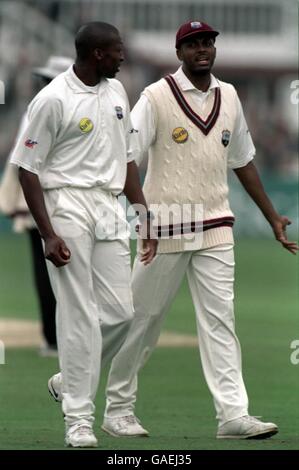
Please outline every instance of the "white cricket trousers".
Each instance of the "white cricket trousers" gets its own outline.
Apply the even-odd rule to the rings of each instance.
[[[241,370],[241,354],[239,342],[234,329],[233,293],[234,275],[234,253],[232,244],[226,244],[204,250],[157,255],[150,265],[145,266],[136,258],[133,270],[132,282],[135,316],[126,339],[118,353],[113,359],[106,391],[106,417],[115,417],[133,414],[137,391],[137,374],[153,350],[157,342],[165,315],[186,273],[196,313],[196,319],[199,347],[204,375],[213,397],[219,424],[238,417],[248,414],[248,401]],[[189,313],[181,311],[182,316]]]
[[[44,193],[47,208],[54,230],[65,242],[71,253],[70,263],[58,269],[51,262],[47,262],[50,278],[57,302],[56,323],[60,367],[62,374],[62,407],[67,427],[77,423],[92,423],[94,419],[94,401],[100,377],[102,346],[106,351],[106,356],[113,356],[118,350],[126,335],[133,316],[133,306],[131,290],[131,276],[129,242],[126,233],[127,224],[121,207],[116,197],[97,188],[86,189],[65,188],[57,190],[51,190]],[[113,223],[114,217],[123,228],[124,239],[115,239],[113,232]],[[111,220],[106,221],[103,213],[103,206]]]

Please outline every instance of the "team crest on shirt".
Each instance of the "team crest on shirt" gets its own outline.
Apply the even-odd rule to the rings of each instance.
[[[32,149],[34,148],[34,146],[38,144],[38,142],[30,139],[27,139],[24,143],[25,146]]]
[[[115,106],[115,109],[117,117],[119,120],[122,119],[123,119],[123,110],[121,106]]]
[[[88,133],[92,131],[93,127],[94,127],[92,121],[88,118],[85,117],[80,120],[79,125],[80,130],[84,133]]]
[[[223,145],[225,146],[223,147],[227,147],[229,143],[231,134],[232,133],[228,130],[223,130],[222,133],[222,140],[221,140]]]
[[[187,141],[188,137],[188,132],[185,128],[181,127],[178,127],[174,129],[172,133],[172,139],[177,143],[184,143]]]

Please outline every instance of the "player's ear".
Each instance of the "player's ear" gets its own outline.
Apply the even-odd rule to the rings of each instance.
[[[213,42],[213,47],[215,52],[214,53],[216,57],[216,49],[217,51],[216,46],[216,40],[214,37]]]
[[[97,48],[95,49],[94,49],[93,53],[94,57],[98,60],[102,60],[104,56],[103,50],[98,48]]]
[[[179,60],[181,61],[183,60],[182,55],[181,48],[180,46],[177,50],[176,48],[176,54]]]

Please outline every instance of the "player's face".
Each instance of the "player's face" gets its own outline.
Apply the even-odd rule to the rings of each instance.
[[[214,45],[214,39],[211,37],[201,36],[194,36],[182,43],[180,47],[177,51],[177,55],[179,60],[183,61],[183,65],[191,74],[198,75],[209,72],[213,66],[216,54],[216,49]]]
[[[114,78],[119,71],[121,63],[124,59],[123,44],[120,38],[116,36],[111,42],[108,46],[101,50],[101,59],[98,64],[98,69],[99,75],[108,78]]]

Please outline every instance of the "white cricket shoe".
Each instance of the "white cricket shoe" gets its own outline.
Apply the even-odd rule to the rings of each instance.
[[[72,447],[97,447],[98,443],[97,439],[94,434],[91,426],[87,424],[83,423],[81,424],[76,424],[72,426],[67,430],[65,440],[65,445]]]
[[[278,432],[278,428],[276,424],[272,423],[265,423],[254,417],[247,415],[236,419],[229,421],[218,427],[217,438],[222,439],[264,439],[270,437]]]
[[[107,433],[115,437],[147,437],[149,433],[140,424],[137,418],[133,415],[128,415],[128,416],[112,418],[104,418],[103,424],[101,428]]]
[[[54,399],[55,401],[60,402],[62,401],[61,385],[61,373],[56,373],[58,374],[54,374],[48,381],[48,390],[50,394]]]

